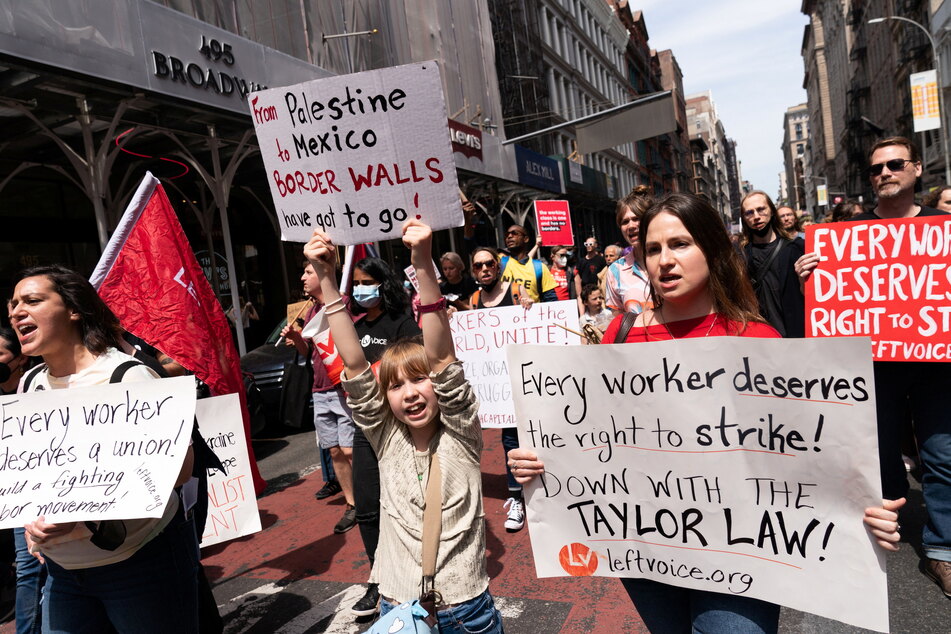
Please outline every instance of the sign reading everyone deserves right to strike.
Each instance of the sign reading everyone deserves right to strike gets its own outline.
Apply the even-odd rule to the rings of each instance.
[[[888,606],[884,555],[863,523],[864,508],[881,505],[872,361],[867,337],[793,340],[716,337],[619,345],[566,347],[513,345],[506,346],[521,447],[534,450],[545,465],[545,474],[525,486],[532,546],[538,577],[581,576],[641,577],[666,584],[765,600],[866,628],[888,631]]]
[[[822,258],[806,284],[806,337],[871,336],[874,359],[878,361],[925,361],[948,362],[951,355],[951,215],[868,222],[828,223],[807,227],[806,252],[814,251]]]
[[[400,237],[403,222],[416,217],[437,230],[464,225],[438,63],[429,61],[311,81],[284,88],[276,88],[250,93],[249,104],[281,230],[282,240],[306,242],[317,227],[328,233],[337,244],[356,244]]]

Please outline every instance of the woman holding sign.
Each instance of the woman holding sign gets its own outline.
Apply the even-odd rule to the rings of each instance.
[[[193,520],[187,519],[177,494],[171,494],[163,517],[92,522],[47,523],[42,516],[24,526],[27,546],[34,556],[47,564],[48,572],[42,607],[43,632],[196,632],[198,627],[197,596],[198,543]],[[45,364],[25,374],[20,391],[27,392],[95,386],[110,383],[117,368],[131,362],[121,378],[122,383],[155,379],[154,372],[119,350],[121,331],[118,320],[85,278],[64,267],[53,265],[29,269],[21,274],[12,299],[11,321],[26,356],[42,356]],[[190,446],[175,486],[187,481],[192,474],[193,452]]]
[[[651,206],[641,219],[639,241],[644,254],[653,308],[635,316],[631,314],[616,317],[605,333],[602,343],[640,342],[712,336],[778,337],[778,333],[762,321],[757,311],[757,301],[739,256],[733,247],[716,211],[705,201],[691,195],[671,194]],[[622,582],[645,623],[652,632],[776,632],[780,606],[751,598],[672,586],[646,579],[624,578]],[[883,508],[865,509],[865,521],[880,546],[888,550],[898,550],[897,511],[903,500],[886,501]],[[510,465],[522,483],[544,473],[544,465],[530,449],[518,449],[509,453]]]
[[[431,232],[429,227],[413,219],[404,226],[403,241],[411,250],[411,258],[419,281],[423,345],[412,341],[395,342],[382,354],[378,381],[370,367],[353,324],[341,307],[326,311],[332,335],[345,366],[345,387],[355,423],[363,430],[379,456],[381,492],[380,539],[370,578],[382,593],[381,614],[420,596],[422,571],[424,524],[425,500],[433,491],[429,484],[429,473],[441,473],[438,483],[437,533],[439,537],[433,581],[442,598],[436,606],[439,631],[445,634],[469,632],[502,633],[501,617],[489,593],[485,557],[485,534],[480,465],[482,438],[476,398],[454,354],[445,300],[440,294],[431,257]],[[328,307],[341,302],[334,274],[335,248],[327,235],[317,230],[304,250],[318,275]]]

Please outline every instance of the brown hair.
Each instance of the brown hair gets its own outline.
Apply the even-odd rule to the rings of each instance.
[[[707,201],[690,194],[672,193],[660,199],[642,217],[639,239],[642,250],[646,253],[646,238],[650,222],[662,213],[668,213],[678,218],[703,252],[710,272],[708,284],[716,312],[731,321],[743,324],[735,334],[741,333],[748,322],[765,322],[759,313],[758,301],[751,285],[744,262],[732,244],[728,234],[718,214]],[[662,299],[651,285],[651,298],[656,308],[662,307]]]
[[[788,240],[794,237],[791,233],[783,227],[778,215],[776,206],[768,194],[760,190],[755,190],[746,194],[741,200],[740,205],[742,213],[743,206],[747,200],[753,196],[759,195],[764,197],[771,212],[771,217],[769,223],[771,227],[778,237],[787,239]],[[742,230],[742,245],[745,245],[752,241],[753,232],[746,222],[742,220],[741,224]]]
[[[407,377],[429,376],[431,369],[425,349],[421,342],[421,336],[400,339],[385,349],[380,361],[378,377],[381,388],[385,393],[396,381],[401,369]]]
[[[945,185],[934,190],[924,197],[921,204],[935,209],[944,191],[951,189],[951,185]]]
[[[909,153],[910,160],[916,163],[920,161],[920,156],[917,148],[912,141],[904,137],[898,136],[893,136],[878,140],[871,148],[868,153],[868,162],[871,163],[871,158],[875,151],[883,147],[896,145],[905,147]]]
[[[500,255],[499,251],[495,248],[490,246],[480,246],[475,248],[470,256],[470,268],[476,254],[480,252],[488,252],[495,260],[498,265],[500,262]]]
[[[862,207],[861,203],[854,199],[847,199],[835,205],[832,210],[830,222],[839,222],[848,220],[853,217],[853,211],[856,206]]]
[[[616,208],[616,223],[619,228],[623,218],[626,214],[628,210],[632,211],[638,219],[642,218],[644,214],[654,202],[654,198],[649,187],[645,185],[638,185],[631,190],[625,197],[617,201]]]

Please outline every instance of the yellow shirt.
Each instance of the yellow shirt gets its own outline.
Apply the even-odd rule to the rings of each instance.
[[[502,280],[507,281],[517,280],[525,289],[534,302],[539,302],[542,293],[556,289],[556,283],[548,267],[542,263],[541,290],[539,290],[535,267],[535,260],[528,259],[524,264],[509,256],[507,264],[502,274]]]

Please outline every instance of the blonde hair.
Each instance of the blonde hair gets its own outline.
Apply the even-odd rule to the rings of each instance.
[[[381,389],[385,392],[395,383],[401,370],[406,377],[429,376],[431,367],[420,337],[413,337],[399,340],[386,348],[380,360],[378,378]]]

